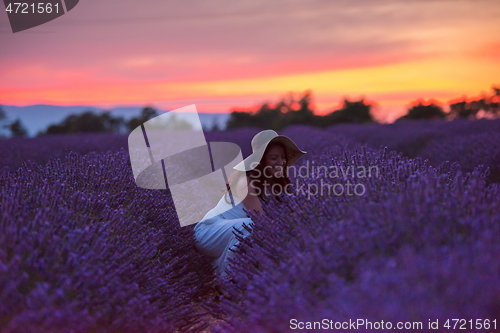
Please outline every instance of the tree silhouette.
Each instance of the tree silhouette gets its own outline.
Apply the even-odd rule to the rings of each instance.
[[[374,121],[370,113],[371,109],[371,104],[365,104],[364,99],[357,101],[351,102],[345,98],[341,109],[333,111],[329,114],[323,117],[322,122],[322,127],[330,126],[341,123],[370,123]]]
[[[101,114],[96,114],[92,111],[88,111],[75,115],[70,115],[63,120],[60,124],[50,125],[44,134],[59,134],[82,133],[99,133],[103,132],[110,133],[118,133],[124,124],[124,120],[120,117],[116,118],[112,117],[107,111]]]
[[[10,123],[7,122],[7,116],[2,106],[0,106],[0,128],[9,130],[10,132],[10,136],[13,137],[26,137],[27,135],[27,131],[23,125],[20,119],[18,118],[14,121]],[[5,137],[3,138],[7,138],[7,136],[3,135],[0,132],[0,138]]]
[[[2,106],[0,106],[0,122],[4,121],[7,117],[5,112]]]
[[[490,112],[497,115],[500,115],[500,88],[494,87],[493,85],[492,89],[494,90],[494,95],[490,97],[489,102],[489,104]]]
[[[2,106],[0,106],[0,129],[7,128],[8,128],[9,125],[7,124],[3,124],[6,122],[7,118],[7,116]],[[5,136],[1,134],[1,130],[0,132],[0,138],[4,137]]]
[[[240,111],[233,111],[231,114],[226,126],[228,130],[234,129],[242,127],[254,127],[263,128],[262,124],[256,116],[248,112]]]
[[[493,86],[492,85],[493,95],[489,96],[482,96],[482,98],[473,100],[467,102],[465,98],[461,101],[450,104],[450,118],[463,118],[474,119],[478,117],[478,114],[481,110],[488,114],[495,115],[500,114],[499,101],[500,103],[500,89]]]
[[[461,102],[457,102],[449,105],[450,107],[450,115],[455,118],[468,118],[475,115],[472,110],[468,107],[468,104],[465,100]]]
[[[282,129],[284,125],[283,119],[284,115],[281,109],[282,108],[278,106],[272,107],[269,103],[264,103],[260,108],[256,114],[256,116],[261,128],[269,128],[277,131]]]
[[[9,125],[9,128],[11,132],[11,137],[25,137],[27,136],[27,132],[26,130],[19,119],[17,119]]]
[[[286,125],[293,125],[297,124],[308,125],[315,125],[316,121],[316,116],[311,108],[312,100],[312,92],[309,90],[307,90],[298,102],[299,106],[298,110],[294,110],[290,108],[291,110],[286,115]]]
[[[307,90],[296,104],[292,96],[282,99],[273,106],[268,102],[263,103],[256,112],[252,113],[240,111],[233,111],[228,121],[226,128],[231,129],[242,127],[255,127],[265,129],[272,129],[278,131],[289,125],[297,124],[310,125],[314,125],[317,117],[311,108],[311,102],[312,100],[311,91]],[[295,107],[297,103],[297,109]]]
[[[446,114],[441,107],[433,103],[427,104],[429,105],[424,105],[422,101],[419,101],[418,104],[409,109],[408,113],[406,115],[399,118],[395,121],[408,120],[419,120],[428,119],[426,120],[445,119]]]
[[[142,109],[139,117],[135,117],[129,120],[127,124],[128,129],[131,131],[141,125],[145,122],[157,116],[158,114],[156,110],[148,106]]]
[[[214,116],[212,120],[212,124],[210,128],[209,127],[208,131],[219,131],[221,130],[218,124],[217,120],[218,119]]]

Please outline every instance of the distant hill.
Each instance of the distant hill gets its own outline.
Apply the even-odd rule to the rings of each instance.
[[[27,130],[30,137],[35,136],[38,132],[43,131],[50,125],[59,123],[71,114],[78,114],[90,110],[96,113],[101,113],[108,110],[113,117],[122,117],[126,120],[130,119],[139,115],[142,107],[122,107],[106,110],[90,106],[65,106],[43,105],[34,105],[22,107],[2,105],[3,110],[4,109],[9,121],[19,118]],[[211,128],[215,121],[218,125],[220,129],[225,129],[231,113],[198,113],[201,123],[204,128]],[[156,110],[160,112],[165,110]]]

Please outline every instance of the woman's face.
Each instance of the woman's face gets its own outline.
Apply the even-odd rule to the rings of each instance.
[[[282,177],[284,169],[286,166],[286,157],[284,149],[279,145],[273,145],[266,154],[265,159],[265,166],[264,175],[273,175],[276,177]]]

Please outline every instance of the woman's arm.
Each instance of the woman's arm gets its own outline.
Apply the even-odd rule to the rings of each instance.
[[[240,177],[236,185],[236,195],[242,202],[245,208],[249,211],[253,210],[264,213],[258,194],[257,190],[251,183],[251,181],[249,185],[247,182],[247,177]],[[243,200],[240,199],[243,197]]]

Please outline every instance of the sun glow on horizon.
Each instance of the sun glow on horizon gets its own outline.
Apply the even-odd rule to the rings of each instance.
[[[491,93],[491,87],[500,85],[500,36],[498,26],[500,2],[487,0],[441,1],[385,1],[381,3],[364,0],[337,3],[298,2],[287,10],[279,11],[283,4],[275,2],[232,3],[227,9],[223,3],[208,5],[199,1],[201,13],[192,13],[193,8],[182,2],[168,4],[159,2],[138,12],[130,6],[122,6],[110,16],[107,2],[83,3],[72,13],[39,28],[17,34],[4,34],[2,39],[8,47],[0,55],[0,104],[18,106],[44,104],[64,106],[81,105],[104,107],[152,105],[165,111],[196,103],[199,112],[229,112],[233,110],[251,110],[266,102],[275,103],[290,93],[298,94],[311,90],[316,114],[326,114],[339,107],[344,99],[370,101],[379,119],[389,120],[404,112],[414,101],[432,99],[444,105],[451,101]],[[171,16],[189,17],[189,20],[163,20],[157,15],[167,9]],[[54,33],[42,33],[50,26]],[[5,28],[6,21],[0,20],[0,28]]]
[[[465,96],[478,95],[478,88],[488,95],[491,85],[496,85],[500,72],[500,65],[484,61],[471,68],[467,59],[457,57],[452,59],[448,58],[433,58],[396,64],[344,70],[320,71],[311,73],[247,79],[191,82],[174,82],[106,83],[87,86],[83,81],[71,87],[67,85],[25,90],[25,89],[2,91],[0,95],[3,104],[18,105],[43,104],[64,105],[140,105],[151,104],[179,106],[195,103],[203,99],[200,108],[210,112],[228,112],[232,109],[245,109],[249,111],[257,105],[266,101],[275,101],[290,92],[296,93],[311,89],[317,114],[324,114],[332,110],[344,98],[355,100],[363,98],[377,104],[381,108],[397,105],[407,105],[418,99],[433,99],[442,103]],[[488,82],[489,87],[485,90],[484,82]]]

